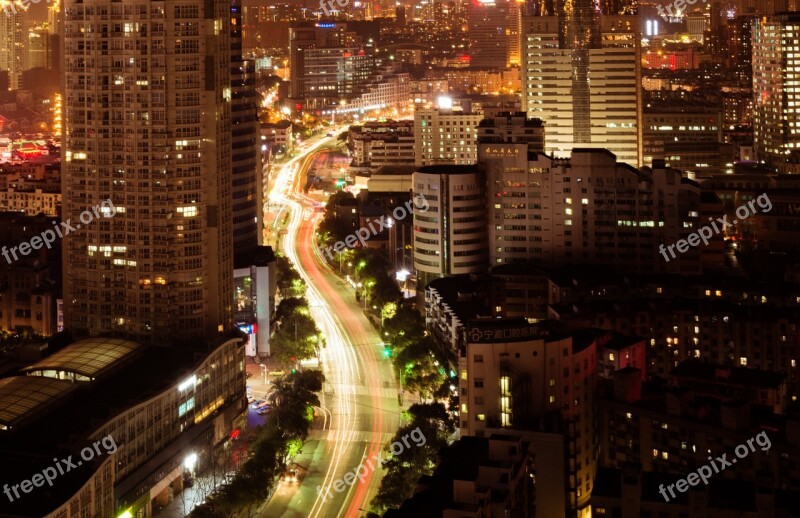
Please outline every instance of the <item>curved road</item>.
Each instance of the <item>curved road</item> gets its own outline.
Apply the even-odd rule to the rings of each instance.
[[[366,515],[366,510],[379,485],[383,468],[371,469],[366,461],[377,456],[399,427],[400,412],[397,399],[397,388],[389,361],[383,357],[380,337],[366,318],[351,289],[324,264],[313,243],[315,225],[320,214],[312,212],[313,217],[304,218],[304,209],[312,207],[312,201],[301,194],[301,181],[314,153],[332,139],[326,138],[313,141],[303,153],[283,166],[274,182],[270,197],[272,201],[285,204],[290,216],[287,233],[283,238],[282,249],[294,263],[308,285],[308,298],[313,316],[326,337],[327,343],[321,354],[322,367],[327,379],[321,398],[320,420],[326,429],[313,429],[297,461],[302,468],[300,485],[282,482],[259,516],[266,517],[354,518]],[[361,475],[358,479],[347,473]]]

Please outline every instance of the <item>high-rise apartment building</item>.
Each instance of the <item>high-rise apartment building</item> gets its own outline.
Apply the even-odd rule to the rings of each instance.
[[[800,82],[800,55],[795,49],[800,28],[800,13],[795,12],[755,19],[752,27],[754,118],[754,146],[757,159],[768,162],[780,170],[788,168],[786,161],[789,154],[800,147]]]
[[[231,5],[231,69],[232,91],[231,111],[232,147],[232,194],[234,258],[236,263],[252,255],[261,240],[262,218],[262,207],[260,133],[260,123],[258,115],[258,93],[255,87],[255,61],[243,59],[242,38],[242,15],[241,0],[232,0]]]
[[[687,236],[688,230],[702,224],[700,190],[697,184],[681,177],[680,171],[663,167],[663,163],[652,170],[638,171],[627,164],[617,162],[616,157],[606,150],[574,149],[570,159],[555,159],[540,153],[529,153],[522,144],[481,144],[481,165],[488,173],[490,265],[526,260],[545,266],[560,266],[588,264],[603,265],[628,271],[675,271],[694,273],[700,272],[702,250],[693,247],[676,258],[659,256],[659,244],[670,245]]]
[[[625,15],[596,15],[591,2],[580,0],[570,12],[557,15],[523,17],[522,40],[522,70],[523,108],[529,117],[544,120],[547,130],[546,152],[566,158],[573,148],[607,148],[622,161],[637,167],[642,164],[641,125],[641,74],[639,17]]]
[[[159,5],[145,1],[84,3],[79,0],[67,0],[64,7],[64,112],[63,215],[77,224],[79,215],[110,198],[116,210],[107,217],[85,218],[63,239],[65,327],[75,333],[95,335],[106,333],[149,341],[175,342],[202,339],[231,326],[233,294],[231,86],[230,2],[189,0],[180,4]]]
[[[419,108],[415,111],[414,120],[414,134],[416,138],[415,152],[417,165],[449,164],[464,165],[475,164],[477,159],[476,146],[477,127],[483,118],[483,112],[457,111],[444,106],[437,108]]]
[[[588,329],[570,331],[552,322],[531,325],[524,319],[488,319],[469,321],[458,361],[461,400],[459,410],[460,431],[462,436],[476,435],[480,437],[517,430],[540,430],[548,427],[547,423],[562,422],[561,431],[556,427],[550,431],[559,431],[567,444],[565,478],[567,516],[591,517],[589,505],[599,455],[596,432],[598,428],[595,412],[596,382],[598,365],[599,333]]]
[[[25,21],[28,14],[28,7],[19,0],[12,1],[0,0],[0,71],[7,71],[9,75],[9,83],[11,91],[21,88],[22,71],[26,70],[27,60],[27,32],[25,28]]]
[[[434,279],[442,276],[481,272],[487,268],[486,213],[485,179],[483,173],[475,166],[438,165],[422,167],[412,174],[413,195],[424,197],[430,207],[427,211],[414,211],[414,266],[418,275],[418,285],[423,286]]]
[[[541,203],[540,191],[536,185],[531,185],[533,170],[529,170],[528,163],[544,150],[545,129],[540,119],[527,119],[525,113],[502,113],[493,118],[482,120],[478,128],[478,162],[486,174],[488,205],[489,264],[496,264],[523,261],[529,258],[529,226],[535,225],[534,216]]]

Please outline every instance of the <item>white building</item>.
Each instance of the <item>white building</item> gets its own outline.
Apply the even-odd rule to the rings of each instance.
[[[573,148],[606,148],[613,152],[621,161],[637,167],[642,165],[641,126],[641,75],[639,18],[632,16],[600,16],[598,26],[590,25],[582,29],[590,40],[584,49],[573,48],[562,41],[570,38],[562,33],[562,22],[558,16],[527,16],[523,18],[522,51],[523,108],[529,117],[543,120],[547,129],[546,153],[554,153],[558,157],[567,157]]]
[[[477,126],[483,118],[483,112],[472,112],[456,111],[446,107],[439,108],[419,108],[415,111],[414,126],[414,134],[417,140],[415,153],[417,165],[451,164],[462,165],[471,165],[477,162],[477,150],[476,146]]]
[[[392,166],[415,165],[415,137],[413,131],[413,121],[396,121],[390,120],[383,122],[368,122],[360,126],[351,126],[348,135],[348,141],[352,156],[351,168],[375,171],[384,166]]]
[[[475,166],[440,165],[420,167],[412,176],[414,196],[424,196],[430,207],[426,212],[414,210],[414,266],[419,276],[418,285],[423,286],[433,279],[441,276],[471,273],[485,271],[487,266],[486,201],[484,174]]]

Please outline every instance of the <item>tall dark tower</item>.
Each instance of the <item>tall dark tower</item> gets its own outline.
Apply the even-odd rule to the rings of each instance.
[[[242,45],[243,41],[241,0],[232,0],[230,8],[231,20],[231,94],[232,194],[234,262],[237,266],[243,261],[247,261],[261,241],[262,215],[261,165],[260,138],[254,61],[243,59]]]

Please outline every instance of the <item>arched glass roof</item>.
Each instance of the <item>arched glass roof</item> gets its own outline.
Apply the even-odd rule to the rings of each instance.
[[[0,379],[0,428],[13,428],[28,414],[57,402],[79,386],[73,383],[56,379],[36,376],[16,376]]]
[[[97,337],[79,341],[69,345],[63,349],[29,367],[25,367],[22,371],[29,374],[35,374],[44,371],[60,371],[72,373],[94,379],[119,361],[132,354],[143,347],[141,344],[123,339]]]

